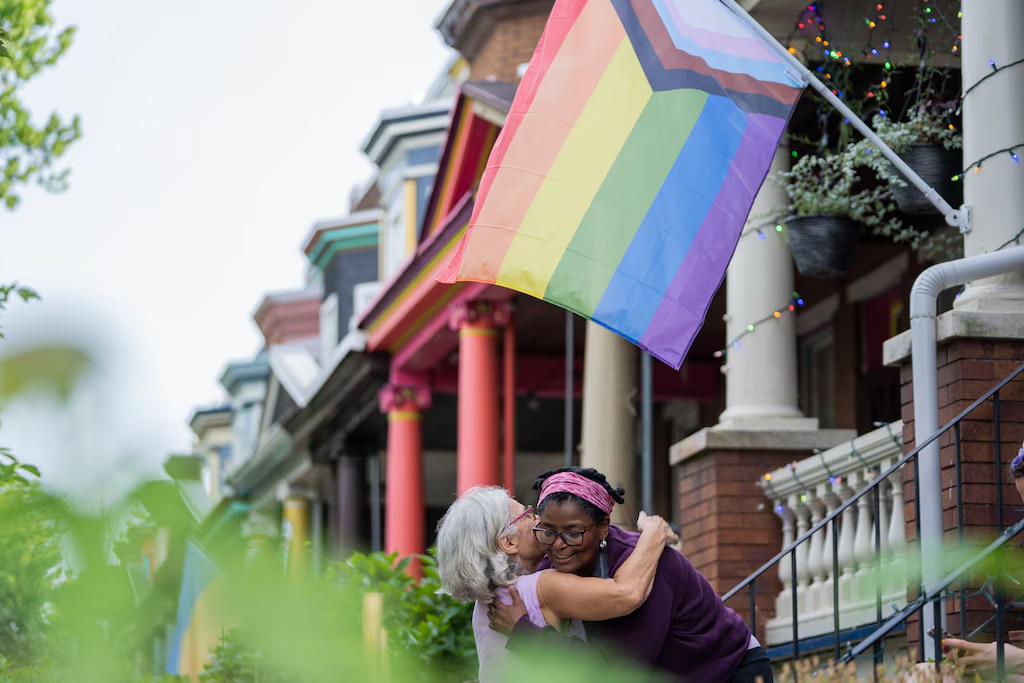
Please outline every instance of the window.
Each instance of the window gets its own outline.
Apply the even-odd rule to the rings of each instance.
[[[800,408],[808,416],[818,418],[821,428],[831,428],[835,425],[834,386],[835,379],[834,368],[834,339],[831,327],[827,327],[801,338],[799,344],[800,382]]]
[[[432,146],[418,148],[409,150],[406,155],[406,161],[407,165],[412,166],[424,164],[432,164],[438,162],[441,152],[441,145],[430,145]]]
[[[416,198],[416,228],[418,240],[422,237],[421,231],[427,206],[434,183],[434,176],[423,176],[415,180]]]
[[[406,257],[405,215],[401,209],[396,209],[389,214],[383,243],[384,251],[383,263],[384,267],[383,279],[388,280],[399,270]]]

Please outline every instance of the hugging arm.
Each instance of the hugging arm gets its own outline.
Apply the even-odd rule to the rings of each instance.
[[[538,596],[541,607],[557,619],[569,618],[584,621],[600,621],[622,617],[638,609],[647,599],[652,589],[659,560],[667,544],[675,542],[675,535],[664,519],[656,516],[648,517],[642,513],[638,525],[642,531],[634,550],[611,579],[584,577],[548,570],[540,576],[537,586]]]

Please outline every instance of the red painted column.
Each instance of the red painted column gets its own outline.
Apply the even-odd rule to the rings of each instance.
[[[430,393],[427,387],[390,384],[380,392],[380,409],[388,415],[385,529],[384,547],[386,552],[396,552],[401,556],[425,553],[425,519],[421,419],[421,412],[430,406]]]
[[[459,495],[475,485],[500,485],[502,480],[499,453],[499,328],[508,322],[510,313],[509,306],[500,302],[479,301],[453,306],[451,326],[459,332],[458,428],[458,477],[457,486]]]

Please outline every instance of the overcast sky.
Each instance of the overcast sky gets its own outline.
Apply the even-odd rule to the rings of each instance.
[[[450,57],[433,25],[449,0],[339,0],[184,0],[172,3],[129,0],[53,0],[57,22],[78,26],[77,39],[62,62],[32,85],[25,95],[39,118],[52,110],[82,114],[84,137],[65,157],[72,170],[70,191],[58,196],[30,190],[15,213],[0,211],[0,283],[17,280],[38,290],[44,301],[10,308],[2,320],[7,337],[0,353],[49,340],[70,339],[87,345],[98,356],[98,370],[67,412],[36,401],[7,407],[2,415],[0,446],[12,446],[23,459],[42,465],[45,479],[63,489],[117,488],[127,478],[153,472],[169,452],[188,451],[192,441],[186,422],[195,407],[220,403],[224,396],[216,380],[227,360],[249,358],[262,344],[251,314],[264,291],[294,288],[303,282],[302,242],[316,219],[344,214],[350,189],[372,172],[358,148],[382,108],[405,105],[419,99]]]

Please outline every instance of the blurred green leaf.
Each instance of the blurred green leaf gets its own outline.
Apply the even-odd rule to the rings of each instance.
[[[26,463],[18,464],[18,468],[33,475],[37,478],[41,476],[39,470],[36,466]]]
[[[66,400],[75,385],[92,365],[91,358],[78,348],[67,346],[48,346],[19,352],[0,358],[0,404],[25,393],[29,390],[39,388],[54,393],[60,398]]]

